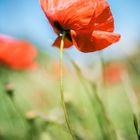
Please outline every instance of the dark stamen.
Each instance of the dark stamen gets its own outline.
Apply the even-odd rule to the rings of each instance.
[[[60,33],[63,33],[64,29],[63,28],[57,21],[54,21],[54,25],[56,29],[57,28]]]
[[[72,39],[70,34],[70,30],[66,29],[65,29],[60,25],[58,21],[54,21],[54,25],[57,30],[61,33],[63,33],[65,30],[66,34],[66,38],[72,42]]]

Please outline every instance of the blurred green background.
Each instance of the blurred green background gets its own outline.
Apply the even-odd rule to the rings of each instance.
[[[140,115],[139,111],[140,91],[140,44],[139,40],[140,36],[140,7],[139,9],[140,1],[138,0],[117,0],[119,1],[107,0],[110,4],[115,20],[116,32],[121,34],[122,37],[120,42],[105,49],[100,52],[85,54],[79,52],[73,47],[68,50],[65,50],[64,57],[64,83],[65,101],[69,116],[71,125],[77,140],[137,140],[140,135],[138,126],[140,125],[139,121]],[[38,50],[38,55],[36,59],[38,63],[38,68],[30,71],[28,70],[19,71],[10,69],[1,65],[0,68],[0,140],[71,140],[71,137],[68,132],[65,124],[63,112],[61,107],[59,90],[60,86],[59,79],[59,50],[56,48],[52,48],[51,45],[56,37],[51,28],[41,8],[38,0],[0,0],[0,33],[10,35],[20,39],[24,39],[33,43]]]

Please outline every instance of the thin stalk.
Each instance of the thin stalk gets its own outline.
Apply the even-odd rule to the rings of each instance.
[[[103,53],[101,52],[99,52],[100,61],[102,69],[101,67],[101,74],[102,72],[101,76],[102,80],[101,78],[102,84],[102,86],[105,85],[105,75],[104,75],[105,61],[103,55]]]
[[[104,76],[105,72],[104,70],[105,66],[105,61],[103,55],[102,51],[101,53],[100,51],[99,53],[101,68],[101,75],[100,79],[101,77],[100,81],[101,79],[101,84],[99,84],[99,87],[95,84],[97,83],[92,83],[91,81],[91,85],[93,85],[92,88],[94,92],[95,90],[95,95],[97,100],[101,106],[102,113],[103,113],[109,129],[109,134],[111,137],[111,139],[117,139],[116,133],[114,129],[113,125],[109,119],[105,108],[104,105],[105,104],[107,104],[106,100],[105,102],[103,101],[102,100],[99,95],[101,95],[98,93],[102,92],[99,90],[99,88],[103,90],[101,91],[103,92],[104,91],[104,87],[106,83],[105,78],[105,74]],[[104,101],[105,99],[106,96],[102,96],[104,95],[102,94],[101,96],[104,97]],[[104,94],[105,95],[105,92]]]
[[[134,126],[138,140],[140,140],[140,136],[138,128],[138,123],[137,119],[135,115],[133,115],[133,120]]]
[[[138,98],[133,88],[133,85],[132,84],[129,76],[128,73],[124,73],[124,76],[122,78],[122,83],[124,90],[125,90],[128,97],[129,103],[130,101],[131,108],[133,115],[134,118],[133,118],[135,122],[134,125],[135,125],[137,121],[137,132],[136,132],[138,137],[139,137],[140,140],[140,127],[139,125],[140,121],[139,117],[140,119],[140,113],[139,108],[140,106]]]
[[[110,121],[107,113],[103,103],[99,96],[98,95],[98,91],[99,93],[97,86],[93,83],[90,84],[94,86],[92,86],[93,91],[95,91],[95,97],[100,106],[102,114],[103,115],[106,122],[107,130],[107,135],[111,138],[109,139],[117,140],[116,132],[115,132],[112,122]]]
[[[85,91],[89,91],[87,92],[88,97],[91,101],[91,102],[93,105],[94,107],[94,102],[93,98],[90,93],[90,91],[86,84],[84,83],[86,82],[92,86],[92,90],[94,91],[93,94],[94,92],[94,96],[99,105],[102,112],[101,112],[107,124],[106,124],[106,126],[105,126],[100,122],[99,117],[101,116],[98,116],[98,110],[97,110],[94,108],[99,125],[101,132],[104,138],[104,140],[108,140],[112,138],[113,139],[116,140],[117,138],[116,139],[116,134],[112,125],[109,119],[103,104],[97,92],[98,92],[97,85],[94,83],[93,83],[85,78],[85,77],[82,76],[82,73],[79,67],[68,54],[66,54],[68,58],[73,65],[75,69],[81,83],[85,89]],[[110,128],[109,129],[107,125],[109,125],[109,127],[112,127]],[[106,129],[102,128],[104,127],[106,127]],[[111,138],[109,138],[110,136]]]
[[[69,132],[73,139],[74,140],[75,140],[75,137],[71,128],[68,116],[68,114],[65,103],[64,98],[64,89],[63,84],[64,86],[63,81],[63,52],[64,44],[64,40],[66,33],[67,32],[63,32],[61,41],[60,46],[60,88],[61,102],[64,114],[67,127]]]

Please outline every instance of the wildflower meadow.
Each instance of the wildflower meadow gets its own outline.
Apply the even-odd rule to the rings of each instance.
[[[138,5],[140,4],[138,0],[115,1],[111,0],[19,0],[0,0],[0,140],[140,140],[140,48],[139,36],[140,32],[140,17],[138,13],[140,12]]]

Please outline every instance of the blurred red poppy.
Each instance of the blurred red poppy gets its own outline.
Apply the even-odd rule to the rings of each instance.
[[[119,64],[108,64],[110,65],[106,66],[104,73],[104,77],[106,82],[109,84],[117,83],[121,81],[125,71],[125,67],[123,65]]]
[[[53,45],[59,47],[60,45],[61,38],[61,34],[65,31],[66,32],[65,43],[65,48],[69,48],[70,47],[74,44],[77,48],[79,50],[83,52],[92,52],[103,49],[112,44],[120,40],[120,35],[118,34],[113,33],[114,29],[114,19],[111,12],[109,4],[104,0],[51,0],[40,0],[41,5],[48,19],[54,30],[58,35],[58,36]]]
[[[8,36],[2,35],[0,35],[0,63],[8,66],[11,68],[16,69],[26,69],[35,68],[36,66],[36,62],[34,60],[35,56],[36,58],[37,52],[37,51],[33,45],[28,42],[20,40],[18,40],[14,38]]]

